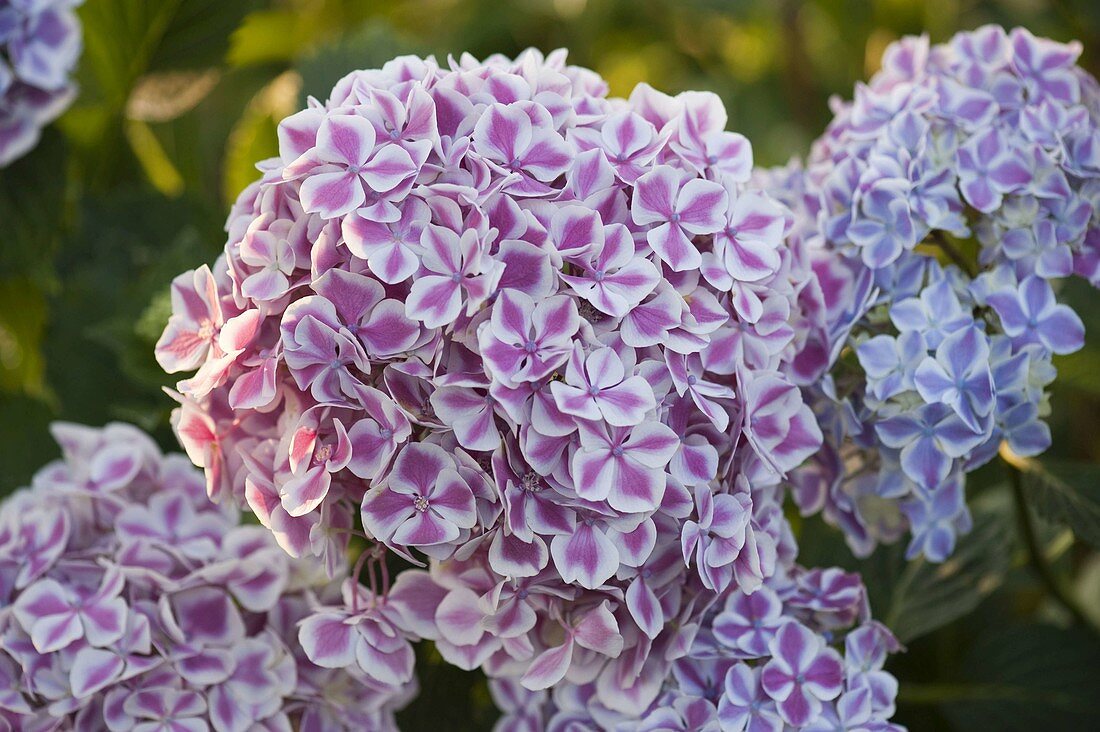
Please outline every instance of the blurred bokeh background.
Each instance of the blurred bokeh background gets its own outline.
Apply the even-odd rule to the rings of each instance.
[[[821,0],[376,0],[88,0],[80,11],[86,34],[78,101],[28,156],[0,173],[0,495],[26,483],[34,469],[57,455],[45,428],[54,418],[94,423],[125,419],[153,431],[166,447],[173,444],[166,418],[172,404],[160,388],[170,382],[153,361],[152,348],[168,316],[168,283],[175,274],[215,258],[225,239],[221,227],[233,197],[256,175],[253,163],[276,152],[275,124],[352,69],[375,66],[399,53],[514,54],[527,47],[570,49],[570,61],[598,70],[621,96],[641,80],[670,93],[699,88],[719,93],[729,110],[731,127],[752,139],[758,164],[773,165],[804,154],[829,120],[829,96],[850,96],[854,83],[876,71],[884,46],[904,34],[927,32],[935,42],[982,24],[1025,25],[1038,35],[1084,42],[1083,64],[1095,74],[1100,68],[1100,3],[1095,0]],[[910,650],[891,665],[902,681],[898,720],[914,730],[1099,730],[1100,661],[1095,635],[1071,624],[1036,581],[1017,539],[1017,514],[995,466],[971,481],[977,527],[948,564],[903,563],[900,548],[883,550],[864,563],[852,560],[835,534],[817,521],[798,522],[805,563],[856,566],[866,573],[876,614],[896,629]],[[1095,292],[1072,282],[1066,296],[1085,319],[1091,341],[1084,351],[1056,362],[1061,373],[1053,398],[1054,459],[1074,462],[1072,514],[1100,529],[1100,468],[1100,385],[1100,311]],[[482,682],[433,662],[425,648],[422,702],[402,717],[403,730],[489,730],[494,716]],[[1084,543],[1039,517],[1039,540],[1063,586],[1100,622],[1100,565]]]

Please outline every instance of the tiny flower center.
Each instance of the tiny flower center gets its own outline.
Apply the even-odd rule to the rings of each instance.
[[[670,222],[675,224],[680,222],[681,218],[681,213],[673,213],[670,217]]]
[[[416,495],[413,500],[413,507],[419,512],[423,513],[427,511],[429,507],[429,503],[428,499],[420,495]]]
[[[537,473],[533,471],[529,471],[521,477],[521,487],[524,491],[531,492],[538,492],[542,490],[543,486],[541,476]]]
[[[695,385],[698,381],[698,377],[692,374],[687,377],[687,385],[691,386]]]
[[[523,345],[523,350],[531,355],[537,351],[538,347],[535,341],[529,338]]]
[[[621,445],[617,445],[612,448],[611,452],[612,456],[616,457],[620,457],[624,454],[624,450]]]
[[[380,436],[385,439],[389,439],[393,437],[393,431],[387,427],[383,427],[380,431]]]
[[[578,307],[579,316],[591,323],[597,323],[606,319],[606,315],[597,309],[589,301],[582,301]]]
[[[460,282],[462,278],[461,273],[455,272],[450,277],[451,281],[456,284]]]
[[[213,323],[210,319],[204,319],[200,324],[198,331],[198,338],[202,340],[210,340],[214,337],[215,329]]]
[[[319,463],[325,462],[330,459],[333,449],[331,445],[325,445],[318,449],[315,456],[315,460]]]

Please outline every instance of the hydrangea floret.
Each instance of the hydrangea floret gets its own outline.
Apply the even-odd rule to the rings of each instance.
[[[248,730],[397,730],[394,715],[417,691],[411,674],[366,676],[359,668],[324,668],[309,661],[299,641],[299,622],[341,594],[318,564],[290,559],[263,527],[239,525],[237,508],[208,501],[202,476],[183,455],[162,455],[150,437],[130,425],[114,424],[98,429],[58,422],[51,430],[63,449],[63,458],[39,470],[29,488],[14,493],[0,507],[0,728],[18,730],[161,730],[233,732]]]
[[[0,0],[0,167],[4,167],[33,148],[38,141],[42,128],[61,114],[71,103],[75,95],[75,87],[70,77],[82,49],[80,22],[72,9],[83,0]]]
[[[861,554],[910,532],[909,554],[943,562],[972,522],[964,499],[965,476],[1006,449],[1019,456],[1035,456],[1050,446],[1048,387],[1055,377],[1052,356],[1071,353],[1083,346],[1084,328],[1078,315],[1058,298],[1061,279],[1076,275],[1100,286],[1100,85],[1076,64],[1081,45],[1036,38],[1026,30],[987,26],[933,46],[926,37],[908,37],[887,48],[881,70],[847,102],[834,102],[835,118],[805,164],[762,175],[758,182],[787,203],[796,214],[791,238],[801,241],[822,286],[829,314],[827,349],[836,363],[828,378],[806,390],[823,427],[825,447],[793,475],[795,498],[804,513],[819,513],[843,529],[853,550]]]

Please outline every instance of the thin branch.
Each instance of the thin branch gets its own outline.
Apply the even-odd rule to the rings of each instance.
[[[929,235],[930,242],[937,246],[958,266],[968,275],[972,278],[976,276],[977,272],[974,266],[953,243],[949,241],[942,231],[938,230],[932,230]]]

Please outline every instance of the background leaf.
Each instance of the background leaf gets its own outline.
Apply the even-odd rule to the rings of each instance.
[[[1061,629],[1039,624],[1018,625],[990,624],[978,637],[964,660],[961,677],[956,684],[941,691],[948,700],[941,705],[946,715],[959,730],[996,730],[1004,732],[1030,732],[1041,729],[1063,732],[1089,732],[1100,729],[1100,706],[1096,704],[1097,670],[1100,666],[1100,642],[1087,632]]]
[[[932,632],[971,612],[1002,585],[1012,564],[1015,545],[1013,508],[1006,490],[1002,486],[970,503],[975,527],[970,533],[960,537],[955,552],[949,560],[941,564],[932,563],[922,558],[910,561],[905,559],[905,543],[879,547],[870,557],[861,560],[853,557],[836,529],[827,526],[816,517],[805,522],[799,535],[800,556],[811,557],[814,565],[836,564],[861,573],[865,582],[875,617],[889,626],[903,643],[908,643]]]
[[[1100,466],[1094,464],[1029,460],[1023,464],[1023,475],[1025,496],[1036,513],[1049,521],[1070,527],[1077,537],[1100,549]]]

